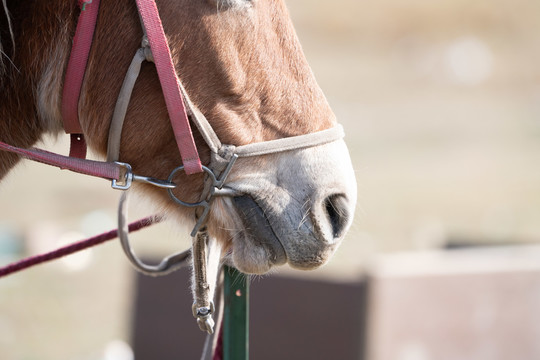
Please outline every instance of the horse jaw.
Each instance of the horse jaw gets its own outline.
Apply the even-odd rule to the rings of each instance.
[[[250,201],[241,201],[224,198],[215,199],[213,206],[210,231],[223,240],[229,238],[233,265],[243,272],[259,274],[265,273],[275,266],[287,262],[291,267],[299,269],[314,269],[326,263],[340,244],[352,222],[356,201],[356,182],[348,151],[343,140],[316,147],[270,155],[255,159],[240,159],[236,165],[236,169],[226,186],[235,190],[242,194],[242,198],[249,197]]]

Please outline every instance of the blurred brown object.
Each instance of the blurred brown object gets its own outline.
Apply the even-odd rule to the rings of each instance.
[[[287,277],[272,276],[261,280],[256,279],[251,283],[250,298],[250,358],[258,360],[329,359],[361,359],[363,349],[366,289],[365,282],[343,283],[316,280],[304,280]],[[184,269],[165,277],[153,278],[141,275],[137,276],[132,342],[136,360],[171,359],[198,359],[202,351],[204,335],[197,327],[192,315],[189,311],[191,299],[188,289],[189,272]]]
[[[378,261],[371,274],[368,307],[368,360],[446,360],[459,359],[482,360],[505,360],[510,359],[531,360],[540,359],[540,265],[540,246],[511,246],[495,248],[473,248],[448,251],[386,255]]]

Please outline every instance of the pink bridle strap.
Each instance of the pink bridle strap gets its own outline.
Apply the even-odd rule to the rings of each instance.
[[[150,46],[164,96],[167,108],[186,174],[199,173],[203,171],[202,166],[195,143],[184,103],[182,98],[179,81],[175,68],[156,4],[154,0],[136,0],[137,5]]]
[[[83,137],[78,115],[78,104],[87,64],[88,59],[98,15],[100,0],[77,0],[81,10],[78,20],[64,82],[62,98],[62,114],[64,129],[68,134],[72,134],[71,139],[71,143],[70,156],[81,158],[85,158],[86,154],[86,144]]]
[[[0,141],[0,150],[8,151],[19,155],[25,158],[45,164],[55,166],[64,169],[83,174],[110,180],[116,180],[122,182],[125,177],[124,167],[118,163],[87,160],[64,156],[39,149],[27,149],[19,148]]]

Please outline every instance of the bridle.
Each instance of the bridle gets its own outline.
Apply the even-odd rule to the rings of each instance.
[[[13,152],[29,159],[85,174],[110,179],[114,189],[128,190],[134,182],[142,182],[167,190],[171,199],[181,206],[196,208],[197,221],[191,233],[193,240],[192,249],[165,258],[156,266],[145,264],[137,258],[130,245],[127,224],[127,191],[122,194],[119,207],[118,231],[122,246],[129,260],[139,272],[154,276],[163,275],[175,270],[191,257],[194,276],[194,299],[193,312],[202,330],[213,334],[214,322],[211,315],[214,311],[213,299],[219,264],[220,250],[216,240],[210,237],[205,226],[212,202],[216,197],[238,195],[234,189],[227,187],[226,180],[238,158],[259,156],[322,145],[342,139],[344,135],[343,128],[339,125],[323,131],[297,136],[239,146],[223,144],[208,121],[190,100],[176,73],[155,0],[135,0],[144,33],[141,46],[136,52],[127,72],[117,100],[110,127],[106,162],[87,160],[83,133],[78,118],[78,104],[99,7],[99,0],[78,1],[81,9],[64,83],[62,109],[65,131],[72,134],[72,145],[69,158],[37,149],[22,149],[0,142],[0,150]],[[121,133],[132,91],[144,61],[153,62],[156,67],[171,122],[183,164],[172,171],[166,180],[132,174],[131,165],[119,161]],[[188,203],[177,198],[172,190],[177,186],[172,180],[179,171],[189,175],[202,172],[206,174],[205,185],[198,202]],[[210,149],[210,163],[202,166],[193,137],[190,121],[195,125]],[[212,263],[211,268],[207,268],[207,263]]]

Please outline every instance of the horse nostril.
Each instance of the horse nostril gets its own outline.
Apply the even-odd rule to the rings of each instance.
[[[347,204],[346,196],[342,194],[334,194],[329,196],[325,199],[323,204],[326,216],[331,226],[334,239],[342,236],[347,226],[349,215]]]

